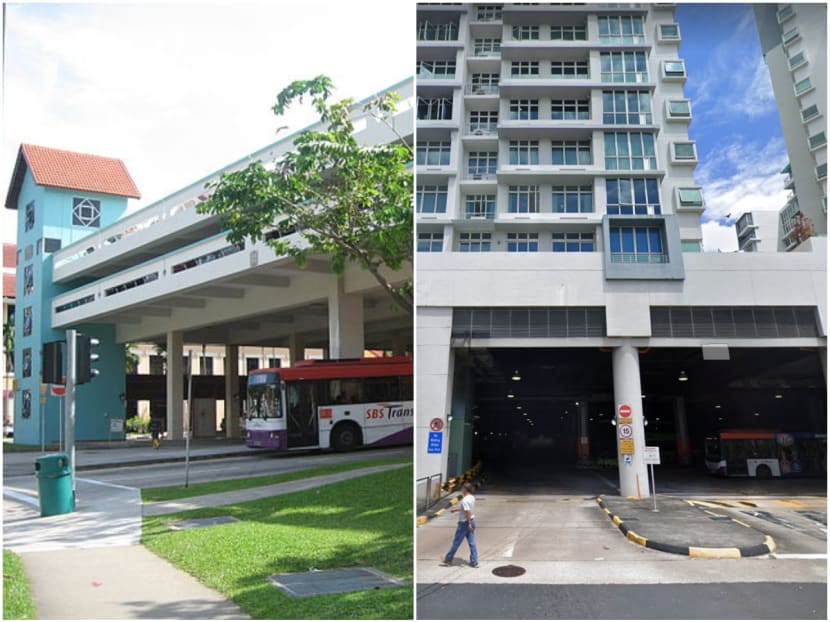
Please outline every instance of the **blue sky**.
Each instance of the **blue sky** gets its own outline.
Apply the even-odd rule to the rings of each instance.
[[[703,217],[706,250],[711,250],[714,241],[724,250],[734,250],[736,244],[731,224],[742,212],[752,210],[778,210],[783,206],[787,192],[783,187],[784,176],[779,173],[788,160],[768,71],[763,59],[751,4],[677,4],[675,16],[681,30],[680,58],[684,58],[688,77],[684,92],[692,101],[693,119],[689,131],[691,138],[697,141],[699,163],[694,176],[703,187],[707,207]]]

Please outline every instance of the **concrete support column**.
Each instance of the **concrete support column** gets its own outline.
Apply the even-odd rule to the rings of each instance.
[[[646,466],[643,459],[645,440],[638,350],[632,345],[625,343],[613,350],[612,358],[615,413],[617,420],[615,431],[618,437],[618,463],[620,482],[620,496],[631,497],[641,498],[650,497],[650,487]],[[622,436],[630,430],[631,434],[627,438],[633,439],[634,454],[622,454]],[[620,411],[624,406],[630,409],[631,424],[621,424]]]
[[[289,335],[290,366],[294,366],[299,361],[304,360],[305,356],[304,354],[305,350],[303,335],[296,333]]]
[[[674,422],[677,447],[677,457],[679,466],[687,466],[691,465],[691,447],[688,435],[688,427],[685,409],[685,401],[682,395],[673,397]]]
[[[225,380],[225,434],[226,438],[239,438],[241,435],[240,404],[239,365],[239,345],[226,345],[225,356],[225,366],[224,370]]]
[[[579,428],[578,453],[579,463],[584,465],[590,463],[589,430],[588,422],[589,416],[589,403],[582,399],[579,403]]]
[[[345,279],[341,276],[333,280],[329,292],[328,300],[329,318],[329,357],[334,359],[343,358],[359,358],[363,356],[364,346],[364,328],[363,297],[359,295],[350,295],[345,292]]]
[[[166,374],[166,403],[167,425],[167,439],[182,440],[184,428],[184,411],[183,407],[184,393],[184,386],[183,377],[184,373],[183,354],[183,333],[179,331],[171,331],[166,334],[166,361],[167,365]]]

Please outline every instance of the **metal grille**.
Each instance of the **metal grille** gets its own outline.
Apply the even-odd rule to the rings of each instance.
[[[453,317],[452,337],[465,339],[500,338],[594,337],[602,337],[606,335],[605,311],[603,307],[570,307],[560,308],[518,307],[520,308],[455,308]]]
[[[682,338],[705,337],[769,338],[806,337],[816,337],[818,333],[815,307],[766,307],[651,307],[652,337],[675,337]]]

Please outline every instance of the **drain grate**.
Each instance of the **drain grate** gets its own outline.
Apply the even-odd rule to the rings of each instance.
[[[406,582],[395,578],[373,568],[361,567],[327,570],[312,570],[308,572],[271,575],[269,578],[274,585],[290,596],[299,597],[348,592],[405,585]]]
[[[503,566],[497,567],[492,571],[493,574],[500,577],[516,577],[525,574],[526,570],[520,566],[512,565]]]
[[[167,523],[170,529],[175,530],[185,530],[239,522],[239,519],[231,516],[217,516],[207,518],[172,521]]]
[[[730,521],[732,517],[725,515],[713,515],[708,517],[709,519],[719,521]]]

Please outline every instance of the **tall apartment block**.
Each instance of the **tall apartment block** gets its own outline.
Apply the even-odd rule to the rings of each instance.
[[[786,185],[792,192],[780,213],[781,225],[781,250],[788,250],[796,246],[803,238],[804,216],[816,235],[826,235],[827,231],[827,142],[826,138],[827,90],[827,8],[825,3],[805,4],[756,4],[754,8],[757,27],[765,60],[769,70],[789,158]]]
[[[417,418],[418,477],[424,482],[461,473],[487,449],[519,455],[544,446],[561,459],[588,460],[604,442],[618,458],[621,495],[649,495],[644,457],[646,414],[657,427],[673,420],[678,463],[688,465],[695,442],[685,413],[697,423],[718,411],[699,400],[727,375],[713,375],[712,360],[730,360],[736,374],[743,373],[737,358],[759,361],[758,348],[771,348],[764,357],[805,356],[790,348],[804,339],[824,353],[824,257],[817,252],[763,255],[702,253],[700,220],[705,200],[693,176],[699,157],[688,132],[694,109],[684,92],[687,71],[679,50],[682,34],[671,4],[419,4],[417,13],[416,302]],[[775,342],[766,341],[768,321],[775,326]],[[609,421],[625,422],[618,439]]]

